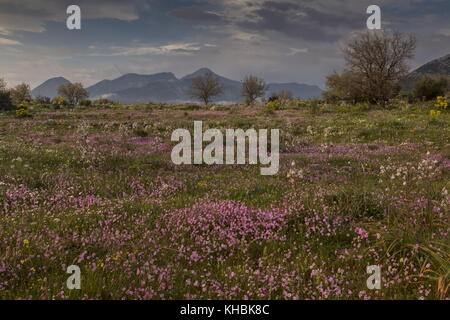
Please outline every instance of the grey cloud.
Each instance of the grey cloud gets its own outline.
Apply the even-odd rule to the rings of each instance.
[[[252,6],[254,7],[247,16],[247,19],[238,23],[240,27],[256,31],[275,31],[290,37],[300,38],[310,41],[335,41],[339,39],[341,29],[346,31],[364,27],[365,18],[362,15],[360,21],[351,16],[334,14],[322,12],[314,8],[290,2],[283,2],[267,1],[258,6]]]
[[[187,7],[180,7],[173,10],[168,13],[168,15],[179,19],[195,22],[201,24],[219,24],[226,23],[226,19],[221,15],[210,10],[204,7],[196,6],[189,6]]]
[[[18,30],[36,32],[41,32],[45,30],[44,26],[47,21],[63,21],[67,18],[66,9],[70,5],[75,3],[71,0],[21,0],[20,2],[15,0],[0,0],[0,31],[6,32]],[[128,21],[138,18],[136,10],[136,6],[139,1],[103,0],[90,1],[86,0],[79,0],[74,2],[81,7],[83,17],[88,18],[114,18]]]

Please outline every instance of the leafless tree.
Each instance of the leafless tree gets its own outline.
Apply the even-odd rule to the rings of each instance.
[[[416,38],[412,35],[408,35],[397,32],[391,33],[384,31],[370,31],[363,34],[358,38],[351,42],[344,50],[345,58],[349,71],[360,74],[367,90],[367,97],[371,102],[384,103],[398,92],[399,88],[398,84],[399,80],[407,74],[408,70],[407,60],[413,58],[416,45]]]
[[[220,95],[223,93],[224,89],[223,85],[220,82],[218,78],[214,76],[213,72],[208,72],[192,79],[192,83],[188,93],[193,98],[199,99],[203,101],[207,105],[209,104],[212,98]]]
[[[246,102],[246,103],[250,104],[254,102],[259,98],[264,96],[267,89],[267,87],[266,82],[262,79],[252,75],[248,75],[250,76],[246,76],[242,83],[242,88],[241,95],[245,98]]]
[[[7,86],[6,81],[4,79],[0,78],[0,91],[5,91]]]
[[[281,103],[285,104],[290,102],[294,100],[294,95],[292,91],[288,90],[281,90],[276,94]]]
[[[70,105],[78,105],[78,103],[82,100],[87,99],[89,95],[87,91],[84,88],[81,83],[70,83],[65,85],[61,85],[58,89],[58,94],[64,98]]]

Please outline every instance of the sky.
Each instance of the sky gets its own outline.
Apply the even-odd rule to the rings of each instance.
[[[127,73],[151,74],[161,72],[172,72],[179,77],[189,74],[202,67],[206,67],[223,76],[238,80],[249,74],[253,74],[272,82],[295,82],[320,85],[323,89],[326,75],[345,68],[342,50],[350,40],[367,30],[366,22],[369,16],[366,12],[368,6],[374,4],[379,5],[382,13],[382,28],[416,34],[417,42],[416,57],[409,63],[412,69],[436,58],[450,54],[450,0],[263,0],[36,0],[0,0],[0,78],[4,78],[10,87],[22,82],[30,84],[32,88],[52,77],[62,76],[73,82],[82,82],[86,87],[104,79],[113,79]],[[81,30],[68,30],[66,23],[68,6],[74,4],[81,8]]]

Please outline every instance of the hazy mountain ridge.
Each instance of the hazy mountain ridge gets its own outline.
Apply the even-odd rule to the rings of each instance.
[[[431,61],[427,63],[415,70],[409,74],[403,79],[401,83],[404,90],[409,91],[413,89],[415,82],[419,80],[422,76],[441,75],[446,75],[450,76],[450,54]]]
[[[149,75],[144,75],[132,73],[124,75],[112,80],[103,80],[85,89],[90,93],[90,99],[95,99],[104,97],[123,103],[154,102],[189,102],[196,101],[187,94],[193,77],[199,76],[212,71],[207,68],[201,68],[195,72],[178,79],[173,73],[169,72],[160,73]],[[322,91],[318,86],[295,83],[269,83],[266,97],[281,90],[289,90],[293,92],[294,96],[302,99],[306,99],[321,96]],[[213,101],[220,102],[239,103],[243,101],[241,94],[241,82],[226,78],[214,73],[224,87],[224,91],[222,95],[215,98]],[[32,91],[32,96],[42,95],[47,96],[52,98],[57,96],[57,89],[59,85],[69,83],[65,78],[52,78],[43,83]]]

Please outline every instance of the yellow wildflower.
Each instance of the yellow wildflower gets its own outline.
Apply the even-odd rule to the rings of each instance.
[[[441,111],[437,110],[430,110],[430,116],[433,117],[439,117],[441,115]]]

